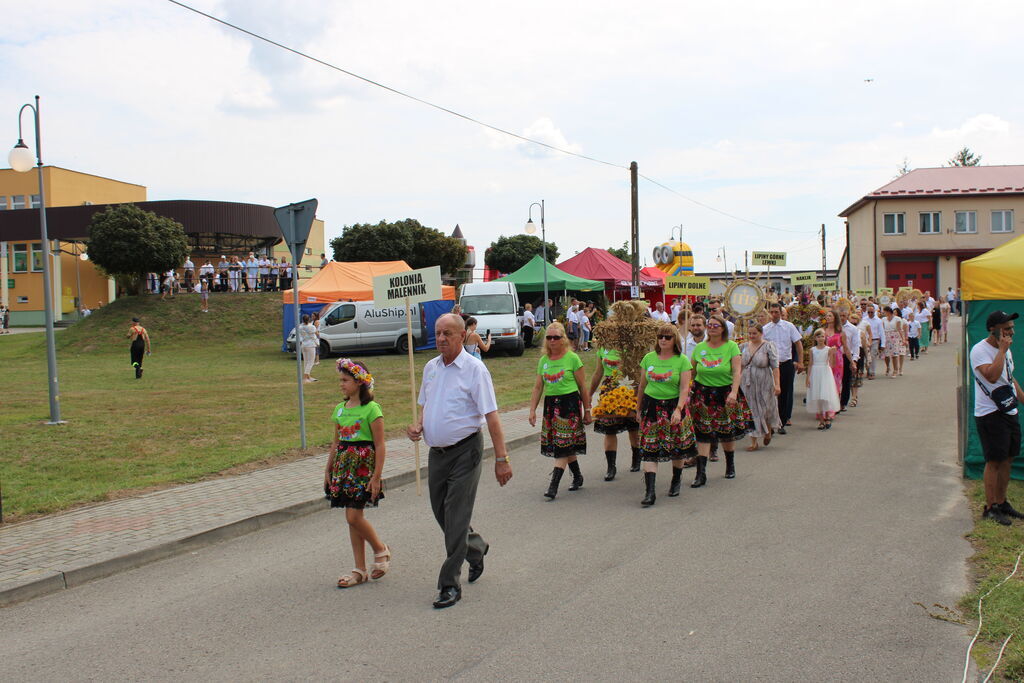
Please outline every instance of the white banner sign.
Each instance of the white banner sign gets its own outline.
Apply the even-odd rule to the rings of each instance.
[[[402,304],[408,296],[409,304],[414,304],[429,301],[440,300],[442,296],[441,276],[439,266],[425,268],[377,276],[373,280],[373,287],[375,307],[382,308],[387,305]]]

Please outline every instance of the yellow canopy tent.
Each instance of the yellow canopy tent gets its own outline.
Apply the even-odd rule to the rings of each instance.
[[[1020,236],[1003,245],[974,258],[964,261],[961,265],[961,289],[962,299],[966,301],[989,300],[1017,300],[1024,299],[1024,236]]]
[[[299,285],[299,304],[314,303],[326,303],[343,300],[362,301],[373,300],[373,278],[380,275],[402,272],[412,270],[404,260],[379,262],[343,262],[331,261],[313,277]],[[451,286],[442,286],[442,299],[455,300],[455,288]],[[293,293],[290,288],[282,293],[283,304],[292,304]]]

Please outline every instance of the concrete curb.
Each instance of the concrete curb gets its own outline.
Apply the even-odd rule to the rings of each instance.
[[[184,537],[160,543],[152,547],[115,556],[80,567],[64,570],[55,570],[40,577],[0,591],[0,608],[76,586],[223,541],[241,536],[329,508],[328,502],[321,494],[314,498],[282,508],[259,514]],[[388,476],[383,482],[390,487],[402,486],[415,480],[415,469]],[[536,433],[506,441],[506,447],[510,451],[539,439],[539,434]],[[493,446],[484,450],[483,458],[488,459],[494,456]],[[420,467],[421,477],[426,478],[427,468],[425,464]]]

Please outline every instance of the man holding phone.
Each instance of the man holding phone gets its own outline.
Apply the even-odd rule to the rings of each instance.
[[[1013,376],[1013,358],[1010,349],[1014,333],[1014,320],[1018,318],[1018,313],[1009,314],[1003,311],[995,311],[988,316],[986,326],[990,334],[971,349],[970,360],[975,380],[975,421],[985,460],[984,481],[986,504],[983,516],[1004,525],[1011,525],[1011,518],[1024,519],[1024,515],[1013,508],[1007,499],[1007,493],[1013,460],[1021,451],[1021,433],[1017,405],[1024,397],[1024,391]]]

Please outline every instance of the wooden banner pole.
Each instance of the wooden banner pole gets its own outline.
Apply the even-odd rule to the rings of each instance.
[[[410,301],[408,296],[405,296],[405,303],[407,330],[407,340],[411,407],[413,424],[418,423],[418,406],[415,387],[414,351],[413,343]],[[420,441],[414,441],[414,459],[416,490],[418,496],[422,495],[420,456]]]

